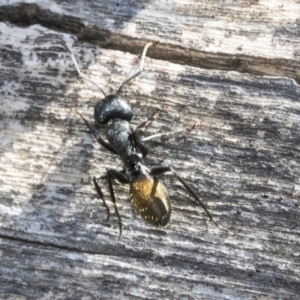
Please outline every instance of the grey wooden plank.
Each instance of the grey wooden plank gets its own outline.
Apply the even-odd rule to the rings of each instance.
[[[76,109],[92,120],[94,102],[102,95],[93,87],[78,78],[70,59],[58,42],[62,37],[75,54],[85,74],[109,91],[113,91],[138,66],[139,58],[129,53],[99,48],[93,45],[74,41],[69,35],[51,31],[40,26],[21,28],[1,23],[1,121],[0,142],[1,163],[0,210],[1,264],[0,297],[18,299],[121,299],[297,299],[299,292],[299,96],[300,90],[292,79],[265,77],[215,70],[208,70],[147,58],[144,73],[123,91],[134,108],[135,117],[132,124],[137,125],[158,108],[162,111],[147,134],[183,129],[196,125],[195,129],[180,135],[164,137],[148,143],[151,150],[146,162],[148,166],[171,165],[193,186],[218,222],[230,231],[228,235],[213,226],[201,209],[187,195],[173,177],[162,177],[171,194],[173,209],[170,225],[164,229],[157,229],[145,223],[136,213],[128,200],[129,195],[127,187],[117,186],[118,205],[124,225],[124,237],[118,242],[118,225],[115,215],[105,224],[105,211],[92,186],[91,176],[104,173],[106,167],[121,166],[119,159],[99,147],[76,114]],[[105,197],[109,192],[103,182]]]
[[[64,1],[46,0],[28,3],[13,0],[8,3],[4,0],[0,9],[0,20],[6,20],[23,25],[34,24],[38,23],[53,29],[74,34],[82,40],[94,43],[106,48],[124,50],[138,54],[146,40],[156,41],[157,45],[150,50],[149,55],[154,58],[210,69],[232,70],[255,74],[285,76],[295,79],[299,84],[299,46],[299,19],[300,3],[294,0],[252,1],[226,1],[228,2],[206,0],[200,1],[189,0],[165,1],[158,0],[128,1],[110,0],[76,1],[68,0]]]

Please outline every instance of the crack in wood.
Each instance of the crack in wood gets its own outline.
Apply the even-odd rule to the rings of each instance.
[[[149,57],[161,60],[168,61],[178,64],[191,66],[208,69],[235,71],[257,75],[265,75],[285,77],[294,79],[296,83],[300,84],[300,77],[298,71],[300,68],[300,62],[292,59],[277,58],[267,59],[269,58],[234,54],[234,55],[220,52],[216,53],[210,52],[200,51],[169,43],[162,43],[154,42],[154,46],[147,52]],[[39,24],[47,28],[66,33],[70,33],[76,36],[80,40],[95,44],[107,49],[126,51],[135,54],[139,54],[147,41],[145,40],[123,35],[95,26],[87,26],[78,18],[73,16],[56,13],[41,7],[37,4],[33,3],[20,3],[14,6],[8,5],[0,6],[0,21],[7,21],[20,26],[29,26],[35,24]]]

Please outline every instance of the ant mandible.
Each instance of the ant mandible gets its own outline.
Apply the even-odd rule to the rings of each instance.
[[[120,95],[124,86],[142,73],[147,50],[153,43],[147,43],[144,48],[139,69],[134,75],[124,81],[119,88],[116,94],[106,95],[102,88],[82,74],[75,58],[65,43],[61,42],[70,55],[80,76],[97,87],[105,97],[98,101],[94,108],[94,118],[97,125],[106,124],[106,137],[108,142],[103,139],[82,115],[78,113],[86,125],[93,134],[99,144],[112,153],[120,156],[124,166],[122,171],[111,169],[107,169],[107,179],[111,198],[117,216],[119,221],[119,240],[122,234],[122,221],[116,203],[116,199],[113,186],[113,178],[121,183],[130,185],[130,197],[136,209],[145,220],[156,226],[163,226],[167,225],[170,219],[171,207],[168,193],[165,187],[159,180],[157,176],[167,172],[171,172],[185,188],[188,193],[200,204],[214,224],[218,226],[205,206],[196,194],[183,178],[176,173],[173,168],[169,167],[161,166],[150,169],[145,166],[141,161],[146,157],[148,150],[144,145],[139,133],[140,129],[148,125],[152,122],[151,118],[141,124],[134,130],[129,123],[133,116],[132,108],[126,100]],[[93,182],[98,195],[102,200],[107,212],[107,221],[111,213],[95,176]]]

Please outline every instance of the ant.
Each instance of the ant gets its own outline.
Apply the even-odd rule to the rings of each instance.
[[[75,58],[65,43],[61,43],[70,55],[79,75],[89,82],[95,85],[102,93],[104,98],[98,101],[94,108],[94,118],[97,125],[106,125],[106,137],[108,141],[104,140],[81,114],[77,112],[96,139],[99,144],[112,153],[120,156],[124,166],[122,172],[115,169],[107,169],[107,178],[111,199],[117,216],[119,221],[119,239],[121,238],[122,232],[122,221],[116,203],[116,199],[113,186],[113,178],[121,183],[130,185],[130,198],[136,209],[145,220],[154,225],[159,226],[166,226],[170,220],[171,206],[168,193],[165,187],[159,180],[157,176],[167,172],[171,172],[185,188],[188,193],[201,205],[212,222],[219,227],[205,206],[196,194],[183,178],[179,176],[173,168],[169,167],[161,166],[150,169],[145,166],[142,162],[149,150],[144,146],[143,141],[140,136],[141,129],[150,125],[154,118],[154,116],[141,124],[134,130],[129,123],[134,115],[131,107],[127,101],[120,95],[124,86],[142,73],[147,50],[153,43],[147,43],[144,48],[139,69],[135,74],[123,82],[115,94],[106,95],[102,88],[82,74]],[[95,176],[93,182],[99,198],[102,200],[107,212],[107,221],[111,213]]]

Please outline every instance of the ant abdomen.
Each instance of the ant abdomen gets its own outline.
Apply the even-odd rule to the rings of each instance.
[[[94,118],[97,124],[104,124],[108,123],[109,120],[113,118],[118,118],[124,120],[129,121],[132,119],[133,115],[132,109],[130,105],[123,98],[118,95],[112,95],[114,94],[106,96],[104,99],[98,101],[94,109]]]
[[[154,225],[159,226],[163,226],[167,225],[170,219],[171,211],[171,207],[168,193],[164,185],[155,177],[150,176],[147,174],[139,174],[130,184],[130,196],[133,203],[135,207],[142,217],[148,222]]]

